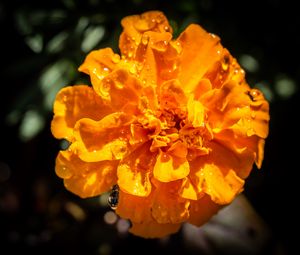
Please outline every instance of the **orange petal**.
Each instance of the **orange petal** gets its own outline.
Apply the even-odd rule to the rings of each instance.
[[[88,54],[83,63],[79,68],[78,70],[87,74],[90,75],[91,83],[92,81],[93,86],[98,87],[98,85],[102,80],[105,77],[115,68],[116,64],[120,59],[120,56],[119,56],[113,52],[111,48],[104,48],[106,49],[102,49],[94,51]]]
[[[153,170],[153,174],[156,179],[162,182],[167,182],[174,181],[176,180],[185,178],[189,173],[189,164],[186,159],[179,158],[175,156],[172,156],[168,154],[161,151],[160,151],[159,155],[157,159]]]
[[[160,108],[168,110],[172,109],[176,109],[185,106],[187,99],[185,94],[178,80],[171,80],[164,82],[160,87]]]
[[[178,77],[180,81],[183,86],[184,91],[188,93],[194,91],[196,87],[199,83],[203,76],[207,71],[215,62],[219,60],[222,47],[219,42],[219,38],[213,36],[208,33],[198,25],[192,24],[187,27],[185,31],[181,34],[177,40],[182,46],[181,60],[181,64],[182,68],[179,72]]]
[[[109,190],[114,183],[116,183],[116,177],[117,161],[105,161],[94,163],[88,163],[81,160],[73,153],[69,151],[61,151],[58,156],[56,162],[56,172],[59,177],[64,178],[64,183],[66,188],[70,191],[78,195],[83,198],[95,196],[105,192]]]
[[[255,161],[258,167],[260,167],[262,163],[263,157],[264,139],[260,138],[257,136],[250,136],[250,137],[234,133],[234,131],[225,129],[218,132],[214,134],[215,140],[216,141],[225,148],[226,148],[232,153],[232,157],[240,160],[234,160],[236,164],[235,170],[238,175],[239,176],[244,179],[249,175]]]
[[[120,37],[119,46],[122,54],[130,58],[134,57],[138,46],[141,42],[143,44],[147,43],[145,38],[143,43],[142,37],[145,32],[149,31],[156,32],[157,34],[169,32],[172,33],[172,28],[169,26],[168,21],[162,12],[156,11],[150,11],[144,13],[141,15],[134,15],[123,18],[121,22],[123,29],[124,29]]]
[[[240,162],[239,158],[230,150],[216,143],[210,143],[211,150],[210,155],[199,157],[190,163],[191,172],[189,177],[197,189],[200,194],[204,192],[209,195],[214,202],[220,204],[226,204],[231,202],[237,194],[241,192],[244,184],[244,180],[239,177],[235,172],[239,172],[239,167],[243,166],[244,162]]]
[[[94,89],[103,99],[107,100],[112,109],[116,111],[121,111],[127,108],[131,105],[136,108],[137,108],[139,100],[141,95],[141,91],[142,85],[140,81],[133,76],[129,74],[128,70],[122,69],[117,69],[108,75],[99,82],[97,84],[93,83]]]
[[[211,198],[215,203],[220,204],[226,204],[231,203],[235,196],[241,192],[243,188],[244,182],[241,178],[239,178],[233,170],[229,170],[225,177],[222,172],[219,168],[214,165],[210,165],[206,164],[202,170],[204,175],[205,183],[205,191]]]
[[[206,195],[196,201],[191,201],[190,210],[189,209],[190,215],[188,222],[194,225],[199,227],[201,226],[209,220],[210,220],[213,215],[217,213],[221,206],[213,202],[209,196],[207,195]]]
[[[54,117],[51,124],[51,130],[53,134],[56,138],[64,138],[72,142],[73,136],[73,129],[77,121],[82,118],[89,118],[95,120],[99,120],[111,112],[111,108],[105,105],[99,96],[94,92],[92,88],[84,85],[78,85],[80,86],[75,86],[63,88],[57,95],[54,104]]]
[[[150,142],[149,142],[142,145],[132,152],[119,163],[117,174],[118,174],[118,183],[120,187],[123,191],[133,195],[145,197],[149,195],[151,191],[150,175],[155,161],[156,153],[150,152]]]
[[[88,162],[95,162],[103,160],[117,160],[121,159],[130,152],[131,147],[129,143],[130,131],[130,125],[132,121],[132,116],[129,116],[123,113],[113,113],[98,121],[94,121],[90,119],[82,119],[75,125],[74,133],[76,140],[69,148],[76,152],[81,159]]]
[[[255,100],[251,94],[251,93],[258,94],[258,90],[253,91],[246,85],[237,85],[235,81],[231,81],[223,85],[222,89],[213,89],[202,96],[200,100],[207,109],[208,107],[208,116],[210,124],[213,129],[221,129],[231,128],[237,133],[247,136],[257,135],[265,139],[268,134],[269,110],[268,102],[264,99],[262,95]]]
[[[190,201],[182,198],[178,194],[178,190],[182,182],[172,183],[159,183],[159,187],[154,191],[152,209],[152,215],[155,220],[160,224],[173,223],[178,223],[183,222],[187,220],[189,216],[189,209],[188,211]]]
[[[194,98],[195,100],[199,100],[200,99],[203,94],[204,96],[204,94],[212,89],[212,85],[210,81],[211,80],[205,79],[204,79],[200,80],[200,81],[196,87],[194,91]]]
[[[116,210],[116,213],[121,217],[126,219],[130,219],[133,222],[139,223],[152,221],[151,211],[152,197],[151,195],[147,197],[142,197],[134,195],[132,195],[122,191],[122,188],[119,193],[119,201],[118,206]]]
[[[227,49],[223,48],[220,52],[220,57],[218,61],[210,68],[204,76],[205,78],[209,79],[212,85],[212,88],[220,88],[226,83],[231,80],[236,81],[238,85],[246,84],[245,78],[245,74],[244,70],[240,67],[236,60],[231,55]]]
[[[152,221],[148,222],[138,223],[132,222],[132,226],[129,231],[130,232],[135,235],[146,238],[159,238],[164,237],[168,235],[176,233],[180,228],[181,224],[160,224],[155,221]]]

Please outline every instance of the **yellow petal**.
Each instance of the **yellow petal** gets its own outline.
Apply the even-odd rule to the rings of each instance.
[[[188,113],[188,120],[192,123],[193,127],[204,127],[205,125],[204,121],[205,117],[205,113],[203,105],[200,102],[193,99],[193,96],[191,96],[188,101],[187,107]]]
[[[133,195],[140,196],[144,197],[149,195],[151,191],[150,175],[154,165],[156,153],[152,153],[149,149],[151,144],[149,142],[142,145],[135,150],[131,152],[132,153],[120,161],[117,172],[118,176],[118,183],[120,187],[123,191]]]
[[[197,191],[188,177],[183,180],[182,185],[179,191],[179,195],[183,198],[193,200],[198,200],[200,198],[198,193]]]
[[[54,104],[54,117],[51,124],[51,130],[53,134],[56,138],[64,138],[72,142],[73,136],[73,129],[77,121],[82,118],[89,118],[95,120],[99,120],[111,112],[111,108],[103,103],[101,99],[93,90],[93,89],[85,85],[76,85],[78,86],[67,87],[62,89],[57,95]]]
[[[185,178],[189,173],[189,163],[184,159],[173,156],[168,155],[168,154],[161,151],[160,151],[159,155],[157,159],[153,170],[153,174],[156,179],[162,182],[167,182],[174,181],[176,180]]]

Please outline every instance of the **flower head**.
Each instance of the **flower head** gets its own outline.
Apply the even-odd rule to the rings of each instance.
[[[132,222],[131,233],[145,237],[160,237],[177,231],[184,221],[199,226],[204,223],[224,205],[229,204],[243,189],[244,181],[251,171],[254,161],[259,169],[263,159],[265,139],[268,135],[269,105],[259,90],[250,88],[245,80],[244,72],[227,50],[223,48],[218,37],[208,33],[198,25],[192,24],[176,39],[172,39],[172,29],[162,12],[152,11],[139,15],[126,17],[122,21],[123,30],[119,43],[121,55],[116,54],[109,48],[92,51],[78,69],[90,76],[92,86],[80,85],[63,88],[57,95],[54,105],[54,117],[52,123],[52,134],[59,139],[67,139],[71,144],[67,150],[59,152],[56,161],[56,174],[63,179],[65,187],[72,192],[84,198],[99,195],[116,187],[119,195],[116,213]]]

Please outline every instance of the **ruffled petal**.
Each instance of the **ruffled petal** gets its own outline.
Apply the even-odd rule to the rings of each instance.
[[[131,151],[132,147],[129,143],[130,131],[130,125],[132,121],[132,116],[129,116],[123,113],[113,113],[98,121],[94,121],[90,119],[82,119],[78,121],[74,129],[74,133],[76,140],[71,146],[70,149],[76,152],[81,159],[88,162],[95,162],[103,160],[117,160],[121,159]]]
[[[189,165],[188,161],[184,158],[182,158],[160,151],[159,155],[158,156],[153,170],[153,174],[156,179],[162,182],[167,182],[174,181],[176,180],[185,178],[189,173]]]
[[[179,110],[186,106],[187,100],[187,98],[185,94],[179,81],[174,79],[175,80],[170,80],[163,83],[160,87],[159,99],[160,103],[160,108],[168,111],[169,110],[178,111],[178,115],[179,114]]]
[[[204,192],[209,195],[214,202],[220,204],[227,204],[231,202],[237,194],[243,190],[244,180],[239,177],[235,172],[239,172],[239,168],[244,164],[233,152],[222,146],[214,142],[210,146],[212,149],[209,155],[196,158],[196,159],[190,163],[191,172],[190,177],[200,196]]]
[[[194,225],[199,227],[201,226],[209,220],[212,216],[218,212],[221,207],[221,206],[215,203],[211,200],[210,196],[206,195],[200,199],[195,201],[191,201],[190,208],[189,213],[190,211],[190,216],[188,222]]]
[[[70,151],[61,151],[57,157],[56,162],[56,172],[59,177],[64,178],[64,183],[66,188],[70,191],[78,195],[83,198],[95,196],[108,191],[111,187],[116,181],[117,177],[116,172],[118,161],[105,161],[94,163],[88,163],[83,161],[76,155]]]
[[[72,141],[73,139],[73,129],[77,121],[82,118],[89,118],[95,120],[99,120],[112,111],[110,107],[104,104],[100,97],[95,93],[93,89],[85,85],[75,85],[77,86],[67,87],[62,89],[57,95],[54,104],[54,117],[51,124],[51,129],[52,133],[55,137],[59,139],[63,138]]]
[[[97,84],[93,83],[94,88],[96,93],[98,93],[110,106],[113,110],[118,111],[122,111],[134,114],[136,113],[140,98],[142,85],[141,82],[132,75],[130,75],[128,71],[124,69],[117,69],[108,75],[99,82]]]
[[[178,78],[183,86],[184,91],[187,93],[193,92],[207,71],[215,62],[219,60],[222,47],[219,42],[219,38],[213,36],[208,33],[198,25],[192,24],[187,27],[177,40],[182,46],[182,51],[180,61],[181,68],[178,74]]]
[[[146,197],[150,194],[151,190],[150,176],[151,176],[156,156],[156,154],[149,151],[150,146],[149,142],[142,145],[135,150],[131,152],[128,156],[121,160],[119,164],[117,173],[118,177],[118,183],[120,187],[123,191],[136,196]]]
[[[148,43],[147,39],[142,37],[144,33],[150,31],[155,32],[155,34],[167,33],[172,33],[172,29],[169,24],[168,21],[162,12],[156,11],[151,11],[143,13],[142,15],[134,15],[123,18],[121,22],[122,26],[124,29],[120,37],[119,45],[122,55],[124,55],[128,58],[132,58],[136,56],[136,51],[139,45]]]
[[[142,197],[134,195],[132,195],[122,191],[122,188],[119,193],[119,201],[118,206],[116,210],[116,213],[121,217],[126,219],[130,219],[133,222],[138,223],[149,222],[153,220],[153,219],[151,215],[152,195],[151,195],[147,197]]]
[[[189,177],[185,177],[187,178],[183,179],[181,187],[179,190],[179,195],[183,198],[191,200],[198,200],[202,195],[200,197],[198,192],[197,194],[197,189],[195,188],[193,184],[190,180]],[[203,194],[204,196],[204,193]]]
[[[159,238],[164,237],[168,235],[176,233],[180,228],[181,224],[160,224],[153,220],[154,221],[139,223],[132,222],[132,226],[129,230],[129,232],[135,235],[140,236],[146,238]]]
[[[178,191],[181,185],[181,180],[176,182],[162,183],[157,183],[159,184],[153,195],[152,214],[153,218],[160,224],[173,223],[178,223],[183,222],[187,220],[189,216],[189,209],[188,211],[190,201],[182,198],[178,195]]]
[[[235,168],[237,175],[243,179],[247,178],[253,166],[253,162],[255,161],[258,168],[262,167],[261,166],[264,155],[263,150],[264,152],[264,139],[257,136],[250,136],[250,137],[234,133],[234,131],[230,129],[226,129],[214,133],[215,139],[218,143],[235,155],[235,158],[240,160],[234,160],[238,163]]]
[[[102,80],[105,77],[114,69],[117,63],[120,59],[120,56],[114,53],[111,48],[104,48],[106,49],[95,50],[88,54],[83,63],[79,68],[78,70],[85,73],[89,75],[93,86],[98,87],[98,85]]]
[[[187,105],[188,117],[189,122],[191,123],[193,127],[197,128],[198,127],[204,127],[205,125],[205,121],[204,123],[205,117],[205,110],[203,106],[200,101],[196,100],[194,100],[193,96],[191,96],[188,101]]]
[[[235,81],[231,81],[223,85],[222,89],[214,89],[204,94],[200,99],[203,104],[208,110],[208,118],[212,129],[220,130],[229,128],[234,130],[234,132],[247,136],[257,135],[262,138],[266,138],[268,134],[269,110],[269,104],[263,97],[261,94],[255,98],[251,94],[258,95],[258,90],[251,90],[247,85],[237,85]]]

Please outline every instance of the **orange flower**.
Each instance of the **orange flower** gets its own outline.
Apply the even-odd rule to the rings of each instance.
[[[254,161],[259,169],[263,159],[265,139],[268,135],[269,105],[259,90],[250,88],[245,81],[244,72],[227,50],[223,48],[218,37],[208,33],[199,26],[192,24],[176,39],[172,39],[172,29],[163,13],[155,11],[128,17],[122,20],[123,31],[119,42],[121,56],[106,48],[91,52],[79,69],[90,76],[92,87],[84,85],[66,87],[59,92],[54,103],[54,117],[52,123],[52,134],[59,139],[67,139],[71,144],[68,150],[60,151],[56,160],[56,174],[64,180],[65,187],[72,192],[84,198],[99,195],[114,188],[114,194],[119,193],[119,202],[116,212],[122,217],[128,219],[132,222],[131,232],[142,237],[160,237],[176,232],[184,221],[200,226],[204,223],[223,206],[229,203],[243,190],[244,180],[250,174]]]

